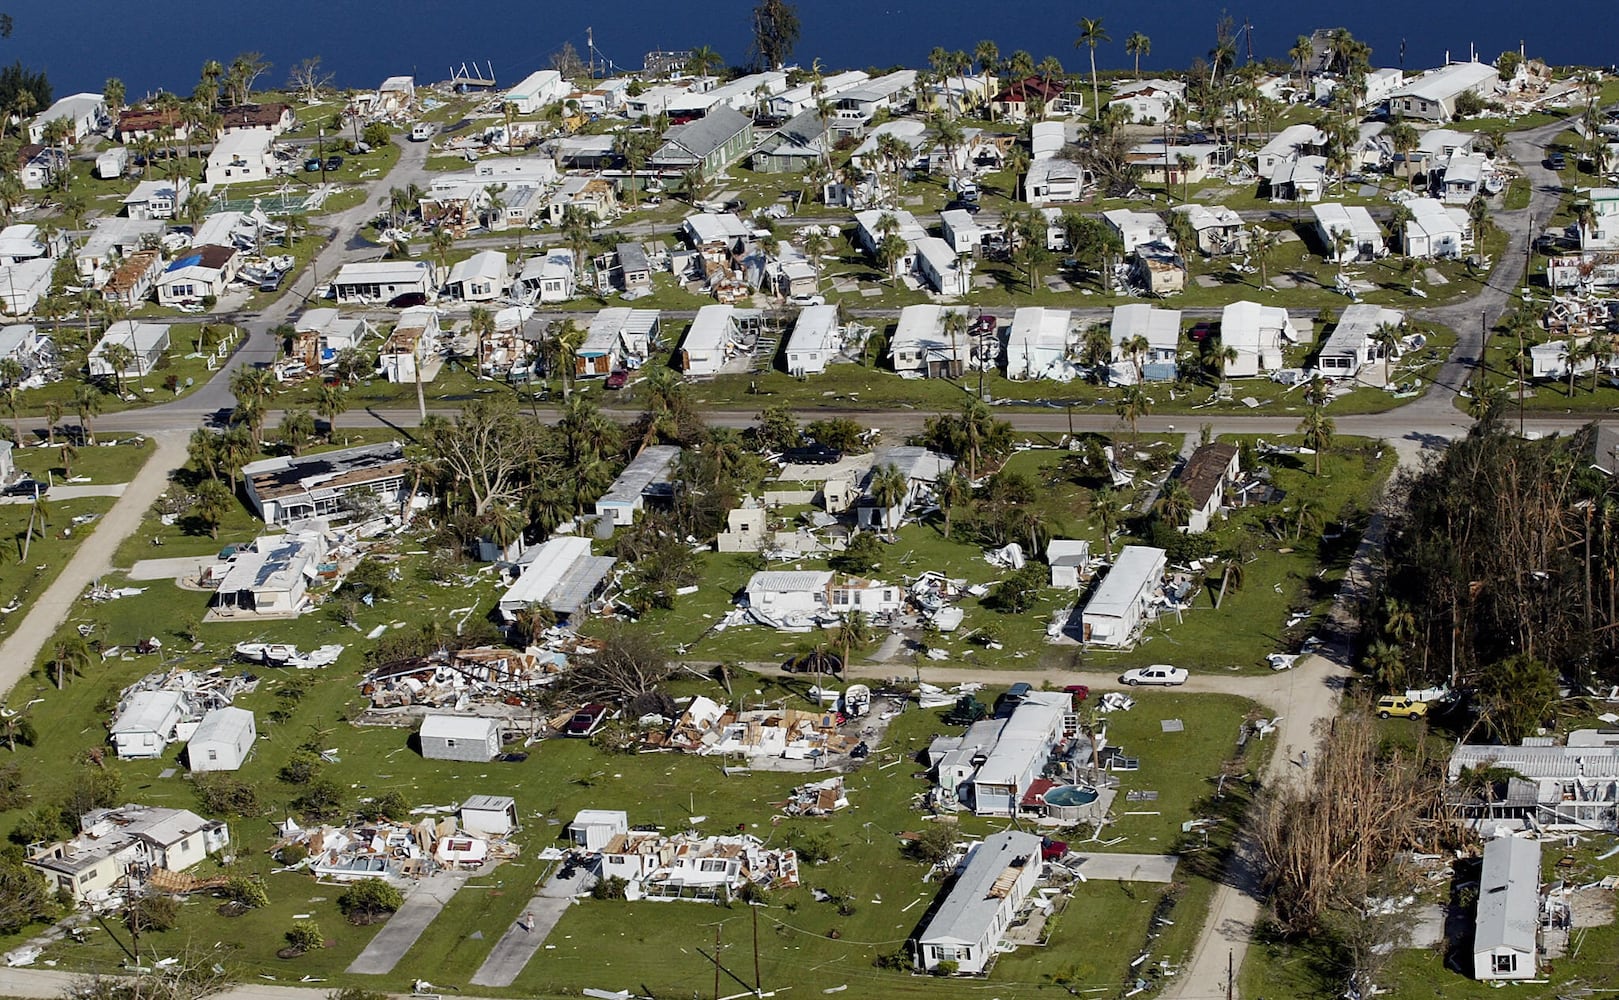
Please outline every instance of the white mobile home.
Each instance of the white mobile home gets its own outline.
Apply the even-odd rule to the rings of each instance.
[[[1484,98],[1494,95],[1499,85],[1498,74],[1494,66],[1476,62],[1453,63],[1418,77],[1388,96],[1388,111],[1406,118],[1435,122],[1447,122],[1454,116],[1457,98],[1467,91]]]
[[[1386,326],[1398,330],[1404,323],[1404,314],[1400,311],[1365,303],[1357,303],[1345,307],[1333,332],[1323,344],[1317,359],[1317,368],[1323,376],[1335,378],[1352,378],[1361,374],[1363,368],[1387,360],[1386,349],[1378,340],[1379,331]]]
[[[499,721],[493,718],[443,715],[430,715],[424,718],[418,734],[422,756],[427,759],[470,762],[487,762],[499,755],[501,746],[501,729]]]
[[[122,759],[149,759],[161,757],[175,736],[176,727],[186,716],[188,709],[183,693],[171,690],[137,691],[120,705],[118,714],[111,726],[110,733],[117,755]]]
[[[500,298],[505,294],[507,286],[507,258],[503,252],[487,249],[457,263],[451,268],[445,284],[445,292],[453,298],[468,302],[489,302]]]
[[[980,223],[974,215],[963,209],[951,209],[940,213],[942,237],[958,255],[970,255],[993,234],[1001,232],[999,227],[991,227]]]
[[[633,525],[636,513],[644,508],[647,496],[669,495],[673,488],[674,468],[682,448],[670,445],[654,445],[642,449],[628,464],[609,488],[595,503],[595,514],[615,527]]]
[[[573,298],[577,284],[573,254],[566,249],[554,248],[547,251],[541,256],[530,258],[524,265],[516,280],[516,288],[522,294],[535,296],[534,301],[543,304],[553,304],[567,301]]]
[[[620,810],[581,809],[577,812],[574,819],[568,826],[568,836],[575,847],[591,852],[600,852],[616,837],[627,834],[629,830],[627,812]]]
[[[256,737],[256,719],[251,711],[234,707],[215,708],[205,714],[187,743],[187,757],[190,771],[194,773],[212,771],[234,771],[239,769],[248,757]]]
[[[1246,377],[1283,368],[1283,347],[1300,342],[1302,337],[1285,309],[1245,300],[1226,305],[1222,312],[1220,344],[1236,350],[1236,358],[1226,364],[1225,373],[1228,377]]]
[[[252,130],[227,133],[215,142],[204,169],[204,181],[211,186],[267,180],[277,173],[276,160],[272,152],[274,137],[268,132]]]
[[[140,378],[150,374],[170,346],[170,329],[169,325],[145,323],[133,320],[122,320],[110,325],[87,359],[90,376],[101,378],[125,377]],[[128,348],[131,356],[129,362],[119,372],[107,358],[107,349],[115,344]]]
[[[55,263],[47,258],[35,258],[0,267],[0,311],[16,316],[32,313],[39,303],[49,292]]]
[[[966,308],[959,306],[930,305],[907,306],[903,308],[890,343],[893,367],[898,374],[908,377],[953,378],[961,375],[972,348],[965,328]],[[953,336],[945,332],[945,317],[952,312],[963,317],[962,332]]]
[[[717,375],[729,361],[740,355],[751,354],[756,343],[760,317],[758,311],[738,308],[730,305],[708,305],[699,309],[680,347],[679,353],[682,371],[689,377]]]
[[[291,619],[306,610],[308,585],[317,577],[319,560],[326,554],[325,537],[313,531],[258,537],[250,549],[238,550],[211,601],[211,617],[223,618],[258,616]]]
[[[1066,381],[1075,376],[1070,360],[1079,346],[1079,331],[1070,310],[1039,307],[1024,307],[1016,310],[1008,333],[1005,351],[1005,370],[1007,379],[1018,380],[1051,377]]]
[[[830,571],[760,571],[751,577],[745,589],[748,606],[771,618],[793,615],[840,614],[858,611],[868,615],[897,611],[903,604],[903,587],[878,581],[837,577]]]
[[[131,219],[174,219],[191,194],[189,182],[183,179],[177,183],[166,180],[143,180],[122,200],[124,214]]]
[[[959,258],[949,243],[937,237],[925,236],[913,244],[916,271],[920,278],[937,293],[946,296],[962,296],[971,292],[971,280],[972,270],[970,258]]]
[[[547,105],[563,100],[572,89],[570,83],[556,70],[548,69],[533,72],[503,95],[501,102],[515,104],[518,115],[534,115]]]
[[[592,555],[590,539],[578,536],[559,536],[524,551],[517,563],[518,575],[499,600],[498,609],[508,618],[531,607],[545,607],[564,618],[589,605],[602,591],[616,561],[612,557]]]
[[[1086,643],[1117,648],[1130,645],[1144,624],[1154,594],[1160,585],[1167,563],[1165,550],[1144,546],[1125,546],[1082,611],[1082,640]]]
[[[58,99],[28,125],[29,142],[43,144],[46,125],[55,120],[63,120],[68,125],[67,140],[68,145],[76,145],[93,133],[104,130],[111,124],[103,95],[92,93],[80,93]]]
[[[1168,235],[1168,227],[1160,216],[1154,213],[1137,211],[1129,209],[1114,209],[1102,213],[1102,218],[1120,239],[1125,254],[1133,253],[1140,246],[1160,240]]]
[[[1177,377],[1180,330],[1182,319],[1182,311],[1158,309],[1143,303],[1131,303],[1114,308],[1110,331],[1113,347],[1108,376],[1111,385],[1133,385],[1137,380],[1152,381],[1172,381]]]
[[[1496,837],[1486,845],[1477,897],[1477,909],[1473,955],[1474,978],[1480,981],[1530,980],[1536,977],[1540,921],[1540,842],[1508,835]]]
[[[340,304],[377,304],[386,303],[402,295],[419,294],[430,300],[436,290],[432,265],[425,261],[377,261],[345,264],[332,281],[333,298]]]
[[[620,368],[640,366],[658,339],[661,327],[661,311],[614,307],[599,311],[591,320],[584,339],[575,352],[575,377],[605,376]]]
[[[838,356],[843,346],[843,329],[839,320],[838,307],[834,305],[808,306],[800,311],[786,344],[784,353],[786,370],[790,375],[800,376],[823,373],[830,362]]]
[[[1039,881],[1042,839],[1036,834],[1008,830],[991,835],[971,850],[963,871],[916,940],[915,966],[921,971],[932,971],[949,961],[959,973],[982,974],[998,952],[999,943]]]
[[[1411,214],[1402,229],[1402,251],[1406,256],[1442,259],[1456,259],[1461,257],[1469,241],[1471,222],[1464,209],[1448,208],[1439,201],[1431,198],[1415,198],[1405,203]]]
[[[1339,263],[1373,260],[1384,253],[1382,232],[1365,206],[1326,203],[1313,205],[1312,210],[1316,223],[1316,233],[1326,258]]]

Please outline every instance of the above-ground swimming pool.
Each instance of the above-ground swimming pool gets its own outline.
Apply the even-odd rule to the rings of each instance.
[[[1088,805],[1096,801],[1098,793],[1095,789],[1085,786],[1067,785],[1051,789],[1044,794],[1044,801],[1048,806],[1065,807],[1071,807]]]

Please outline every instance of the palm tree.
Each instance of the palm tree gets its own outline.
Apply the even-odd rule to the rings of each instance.
[[[1288,55],[1299,68],[1300,76],[1300,91],[1308,94],[1308,67],[1314,55],[1313,43],[1310,36],[1299,35],[1295,44],[1289,51]]]
[[[81,436],[92,445],[96,444],[93,423],[94,418],[102,412],[103,404],[101,392],[92,385],[84,384],[76,388],[73,395],[73,404],[75,412],[79,419]]]
[[[889,529],[897,527],[892,516],[893,509],[900,506],[905,500],[909,489],[909,482],[905,474],[892,464],[887,464],[874,470],[868,485],[868,489],[877,505],[879,512],[878,518],[880,526]],[[899,516],[904,516],[902,509]]]
[[[1244,561],[1240,553],[1234,550],[1230,550],[1223,554],[1222,561],[1221,586],[1214,600],[1214,607],[1217,611],[1223,603],[1228,587],[1233,590],[1240,590],[1243,582],[1244,574]]]
[[[485,347],[489,339],[495,333],[494,313],[482,305],[474,305],[470,312],[469,328],[475,343],[476,377],[482,378],[485,370]]]
[[[1080,37],[1075,41],[1076,48],[1088,48],[1093,92],[1093,120],[1098,119],[1100,114],[1099,86],[1095,58],[1095,49],[1100,44],[1111,40],[1106,32],[1101,18],[1083,18],[1076,24],[1080,31]]]
[[[1125,41],[1124,46],[1126,53],[1134,57],[1135,63],[1134,75],[1139,81],[1140,77],[1140,61],[1143,56],[1150,54],[1151,48],[1151,42],[1149,36],[1139,31],[1130,34]]]
[[[1146,394],[1145,388],[1139,383],[1125,387],[1115,405],[1115,413],[1130,426],[1133,441],[1138,439],[1137,424],[1142,416],[1151,415],[1151,400]]]
[[[1256,226],[1251,235],[1249,246],[1249,258],[1258,269],[1260,274],[1260,282],[1258,287],[1262,290],[1268,285],[1268,267],[1272,260],[1279,244],[1278,238],[1274,232]]]
[[[93,655],[84,638],[75,632],[68,632],[53,643],[50,664],[56,676],[56,686],[59,690],[63,688],[67,676],[80,676],[93,663]]]
[[[22,364],[16,359],[8,356],[0,360],[0,390],[5,392],[7,407],[13,416],[15,439],[20,446],[24,441],[20,420],[17,394],[21,388],[20,384],[25,374]]]
[[[483,528],[490,542],[494,544],[501,553],[505,553],[513,544],[522,538],[524,530],[527,526],[527,517],[521,509],[503,503],[498,503],[491,506],[485,513]]]
[[[255,447],[262,448],[262,432],[265,415],[265,404],[273,394],[275,385],[274,375],[267,369],[245,365],[232,372],[229,381],[230,390],[237,402],[236,408],[237,414],[249,427]]]
[[[115,390],[119,396],[123,396],[123,379],[126,371],[135,363],[136,357],[134,351],[126,343],[108,343],[101,351],[102,358],[110,369],[114,380]]]
[[[1108,559],[1112,559],[1112,536],[1117,529],[1124,512],[1120,496],[1111,486],[1104,486],[1096,491],[1092,498],[1092,510],[1101,524],[1105,551]]]
[[[975,46],[973,56],[978,64],[981,73],[992,76],[996,75],[1000,68],[1000,56],[998,45],[992,40],[986,39],[978,42]]]
[[[1157,501],[1156,506],[1159,517],[1166,523],[1177,526],[1186,522],[1193,510],[1193,500],[1184,482],[1177,478],[1168,482]]]
[[[955,507],[968,501],[971,496],[971,486],[964,474],[953,466],[939,475],[933,486],[933,495],[939,506],[944,519],[944,536],[950,538],[952,531],[952,514]]]
[[[315,423],[313,415],[306,409],[295,409],[285,412],[278,426],[278,434],[281,444],[288,449],[293,456],[299,456],[315,433]]]
[[[1013,144],[1010,149],[1005,159],[1005,168],[1012,173],[1014,182],[1013,199],[1020,200],[1024,199],[1023,184],[1031,164],[1031,155],[1029,150],[1020,144]]]
[[[1190,174],[1197,164],[1197,159],[1190,154],[1183,153],[1176,156],[1176,164],[1180,170],[1183,187],[1183,203],[1189,202],[1189,192]]]
[[[231,508],[234,500],[232,490],[219,480],[209,479],[199,484],[195,492],[195,510],[198,517],[209,529],[210,537],[217,540],[220,523]]]
[[[1332,445],[1336,423],[1325,411],[1328,396],[1325,381],[1318,379],[1311,383],[1304,396],[1309,408],[1298,429],[1303,436],[1305,445],[1314,450],[1314,473],[1318,478],[1321,473],[1321,454]]]
[[[702,45],[690,52],[685,65],[686,72],[694,76],[703,77],[709,76],[715,73],[724,66],[724,59],[717,51],[707,45]]]
[[[49,446],[55,446],[54,434],[57,426],[61,421],[64,411],[64,405],[60,400],[54,398],[47,401],[43,407]]]
[[[79,454],[78,449],[69,441],[64,441],[59,450],[58,456],[63,468],[64,480],[72,480],[72,467]]]
[[[346,394],[340,386],[323,384],[317,392],[314,410],[326,423],[326,437],[329,442],[335,435],[335,419],[349,408]]]

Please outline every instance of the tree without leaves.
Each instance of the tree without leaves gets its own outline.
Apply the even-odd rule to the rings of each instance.
[[[473,517],[482,517],[494,503],[515,499],[521,472],[530,460],[535,444],[530,423],[522,418],[510,397],[483,397],[465,407],[452,423],[440,423],[430,427],[425,435],[427,447],[434,460],[448,472],[452,489],[465,491],[471,497]]]
[[[321,92],[330,86],[335,76],[324,71],[321,64],[321,57],[317,55],[306,59],[295,65],[289,73],[287,84],[306,104],[314,104],[319,100]]]

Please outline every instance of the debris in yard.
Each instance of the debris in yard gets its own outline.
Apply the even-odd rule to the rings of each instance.
[[[837,776],[822,781],[806,784],[793,789],[787,802],[782,805],[782,812],[788,816],[823,817],[847,807],[849,802],[845,794],[843,777]]]
[[[1098,713],[1108,713],[1116,711],[1127,711],[1134,707],[1135,701],[1132,697],[1122,692],[1105,692],[1099,700],[1097,709]]]
[[[1299,658],[1301,654],[1293,654],[1273,653],[1266,656],[1267,662],[1271,668],[1276,671],[1291,669]]]
[[[1178,719],[1171,719],[1161,720],[1161,730],[1165,733],[1176,733],[1185,731],[1185,726],[1183,720]]]

